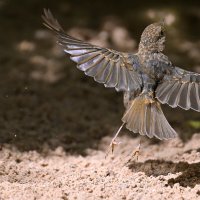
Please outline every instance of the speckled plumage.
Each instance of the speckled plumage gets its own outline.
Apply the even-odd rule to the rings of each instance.
[[[176,107],[178,106],[184,109],[193,109],[200,112],[200,75],[196,73],[186,71],[173,65],[168,58],[162,52],[165,46],[165,30],[164,23],[162,22],[152,24],[146,27],[142,34],[139,46],[138,53],[124,53],[105,48],[102,48],[74,38],[66,34],[60,25],[49,10],[45,10],[43,18],[45,25],[49,28],[54,31],[58,39],[58,43],[62,46],[65,52],[71,55],[70,59],[77,63],[77,67],[87,75],[93,77],[95,81],[102,83],[107,87],[113,87],[118,91],[124,91],[124,104],[126,108],[126,111],[122,119],[128,129],[136,133],[140,133],[142,135],[146,135],[150,138],[154,136],[160,139],[167,139],[175,137],[176,133],[167,121],[161,109],[160,103],[166,103],[172,107]]]

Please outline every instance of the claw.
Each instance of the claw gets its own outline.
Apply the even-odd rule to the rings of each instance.
[[[116,139],[118,135],[123,127],[125,123],[123,123],[120,127],[115,135],[111,141],[111,142],[106,152],[105,158],[107,158],[107,157],[111,150],[112,154],[113,154],[115,147],[115,146],[120,144],[121,142],[120,141],[116,141]]]
[[[136,148],[135,148],[131,154],[129,159],[128,160],[125,164],[126,165],[132,161],[135,160],[139,161],[138,160],[141,146],[141,138],[139,144]]]
[[[132,151],[131,158],[135,159],[133,158],[136,158],[137,162],[138,161],[140,150],[140,148],[141,144],[139,144],[133,152]]]
[[[107,157],[111,150],[112,155],[113,154],[115,147],[116,146],[122,143],[119,141],[117,141],[113,138],[106,152],[106,154],[105,159]],[[113,139],[114,139],[114,140],[113,141]]]

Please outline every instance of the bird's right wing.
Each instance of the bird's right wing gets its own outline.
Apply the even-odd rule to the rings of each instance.
[[[158,86],[156,90],[156,98],[162,103],[166,103],[172,107],[176,107],[178,106],[186,110],[191,109],[195,110],[199,112],[200,112],[200,74],[184,70],[178,67],[173,67],[171,73],[171,74],[165,76],[162,82],[163,83],[158,84]]]
[[[42,17],[44,21],[44,25],[53,30],[56,35],[58,39],[58,43],[62,46],[65,52],[71,55],[70,59],[77,63],[78,69],[82,70],[86,75],[94,77],[95,81],[102,83],[107,87],[114,87],[118,91],[134,91],[141,90],[142,80],[140,76],[137,72],[138,67],[137,60],[136,56],[132,54],[127,53],[123,53],[110,49],[98,47],[74,38],[66,34],[58,22],[53,16],[49,10],[44,10],[44,14]]]

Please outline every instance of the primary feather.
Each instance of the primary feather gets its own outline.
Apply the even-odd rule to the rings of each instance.
[[[58,43],[63,46],[65,52],[71,55],[71,59],[78,64],[77,66],[80,70],[84,71],[85,74],[89,76],[94,77],[95,81],[102,83],[107,87],[114,87],[118,91],[131,91],[140,90],[141,88],[142,81],[140,76],[137,72],[137,67],[133,64],[137,62],[137,57],[132,54],[127,53],[123,53],[110,49],[99,47],[82,41],[74,38],[65,33],[63,29],[58,22],[53,16],[49,10],[44,10],[44,14],[43,19],[45,23],[43,24],[55,32],[58,38]]]

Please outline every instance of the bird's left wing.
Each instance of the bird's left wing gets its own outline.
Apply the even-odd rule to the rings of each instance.
[[[176,107],[178,106],[186,110],[191,109],[195,110],[199,112],[200,112],[200,74],[184,70],[178,67],[173,67],[169,75],[166,75],[162,81],[158,86],[156,90],[156,96],[158,100],[162,103],[166,103],[172,107]]]
[[[123,53],[113,50],[92,45],[83,41],[74,38],[66,34],[58,22],[53,16],[49,10],[44,10],[44,14],[42,17],[44,21],[44,25],[46,26],[55,32],[58,39],[58,43],[62,46],[65,52],[71,55],[70,59],[77,63],[78,69],[82,70],[86,75],[94,77],[95,81],[102,83],[107,87],[114,87],[118,91],[134,91],[141,90],[142,81],[140,76],[137,72],[138,67],[137,60],[136,56],[132,54],[127,53]]]

